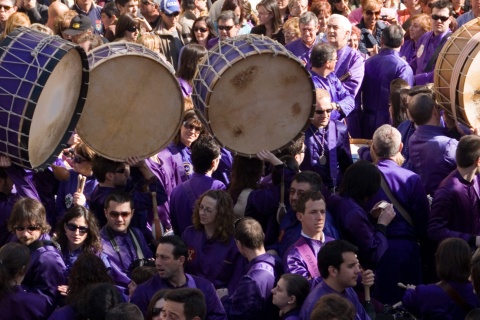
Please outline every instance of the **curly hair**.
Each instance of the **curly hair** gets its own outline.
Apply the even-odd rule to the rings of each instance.
[[[192,219],[194,228],[199,231],[204,231],[204,226],[200,223],[199,208],[204,197],[209,197],[216,200],[216,208],[215,229],[213,237],[219,239],[221,242],[228,243],[233,235],[234,231],[233,225],[235,219],[233,209],[233,201],[230,195],[226,191],[220,190],[209,190],[199,197],[196,202],[195,205]]]

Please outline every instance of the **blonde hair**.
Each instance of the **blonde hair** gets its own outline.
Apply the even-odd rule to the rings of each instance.
[[[145,33],[138,38],[136,42],[155,52],[159,52],[160,48],[160,40],[159,36],[155,34]]]
[[[284,23],[283,28],[285,30],[291,29],[295,32],[296,36],[296,37],[300,37],[299,18],[300,17],[293,17],[289,19]]]
[[[67,29],[69,28],[71,20],[78,14],[75,10],[70,10],[61,15],[56,17],[54,23],[54,28],[53,30],[55,35],[57,35],[62,36],[62,32]]]
[[[53,30],[52,30],[46,26],[39,23],[33,23],[30,28],[37,31],[42,32],[51,36],[53,36],[54,35]]]
[[[10,15],[6,22],[5,29],[1,37],[2,39],[6,37],[6,36],[17,28],[22,27],[30,27],[31,23],[29,18],[25,13],[19,12],[14,12],[14,13]]]

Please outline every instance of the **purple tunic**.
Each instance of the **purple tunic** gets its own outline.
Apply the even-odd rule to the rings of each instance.
[[[402,164],[403,167],[413,171],[413,170],[410,166],[412,165],[410,161],[409,160],[410,156],[409,151],[409,140],[411,136],[412,136],[416,129],[416,128],[413,122],[409,120],[406,120],[399,124],[397,128],[401,135],[401,141],[403,144],[403,148],[401,152],[401,153],[405,160],[403,166]]]
[[[189,97],[192,95],[193,88],[192,87],[187,81],[181,78],[177,78],[178,81],[180,85],[182,92],[184,98]]]
[[[236,245],[233,235],[228,243],[224,243],[214,239],[207,239],[205,232],[195,230],[193,226],[188,226],[182,234],[182,238],[187,246],[189,254],[185,268],[185,271],[190,274],[202,277],[210,281],[216,289],[223,288],[228,288],[229,292],[233,292],[237,285],[238,281],[243,274],[243,271],[247,261],[240,253]]]
[[[370,320],[370,318],[365,311],[359,300],[355,291],[351,288],[346,288],[344,292],[340,293],[336,291],[329,286],[323,281],[322,281],[310,292],[305,301],[301,309],[300,314],[300,319],[305,320],[310,320],[310,315],[317,301],[324,295],[333,293],[338,294],[344,298],[348,300],[355,306],[356,312],[355,320]]]
[[[410,64],[411,62],[414,58],[415,57],[416,45],[415,41],[411,40],[406,40],[400,49],[400,54],[399,52],[400,57]]]
[[[423,85],[429,83],[433,83],[434,77],[433,67],[432,71],[426,72],[424,71],[435,51],[435,50],[445,36],[450,33],[450,30],[446,30],[445,32],[437,36],[434,35],[433,31],[430,31],[421,36],[417,43],[417,46],[414,59],[410,63],[415,75],[415,85]]]
[[[226,188],[223,183],[208,176],[196,173],[193,173],[190,179],[174,188],[171,194],[170,201],[170,216],[173,229],[177,235],[181,235],[186,228],[192,224],[192,217],[195,201],[204,193],[209,190],[225,190]]]
[[[307,70],[310,70],[311,68],[310,60],[311,52],[314,46],[318,43],[319,43],[319,39],[317,37],[311,47],[309,47],[305,44],[301,38],[298,39],[293,41],[287,45],[285,47],[295,56],[302,61],[302,62]]]
[[[202,291],[205,297],[206,307],[207,311],[206,318],[208,320],[226,320],[227,318],[225,311],[216,293],[214,286],[208,281],[203,278],[195,276],[189,274],[185,274],[187,281],[182,287],[187,288],[196,288]],[[138,306],[142,312],[146,315],[148,305],[151,299],[156,292],[161,289],[176,289],[169,282],[168,280],[160,278],[160,277],[157,273],[155,276],[137,287],[130,301]]]
[[[72,320],[77,319],[78,315],[78,314],[74,308],[70,305],[67,305],[60,308],[56,309],[48,319],[49,320]]]
[[[465,319],[466,313],[459,305],[455,303],[445,291],[436,284],[430,284],[428,285],[419,285],[414,289],[407,289],[403,297],[402,302],[403,306],[412,314],[422,319],[437,319],[448,320]],[[472,284],[470,282],[464,283],[448,282],[463,299],[472,309],[480,307],[480,303],[473,290]]]
[[[438,126],[422,125],[417,128],[410,138],[409,143],[409,159],[413,171],[420,175],[425,187],[427,194],[433,195],[441,181],[456,168],[456,164],[455,155],[458,141],[447,137],[447,129]]]
[[[5,320],[27,319],[31,320],[40,319],[46,319],[52,311],[51,305],[49,305],[48,301],[44,296],[34,293],[27,292],[22,289],[21,286],[14,286],[14,292],[8,294],[0,300],[0,310],[1,318]]]
[[[115,240],[120,250],[117,254],[109,238],[105,225],[102,229],[100,233],[103,252],[108,258],[111,268],[110,275],[115,282],[117,286],[125,291],[127,289],[130,282],[130,274],[128,270],[131,263],[138,259],[137,249],[129,232],[125,233],[119,233],[111,230]],[[137,228],[128,228],[133,231],[135,235],[141,250],[145,258],[152,258],[153,256],[142,233]]]
[[[247,272],[240,280],[236,289],[230,296],[226,296],[222,298],[222,302],[228,315],[228,319],[270,319],[275,310],[278,315],[278,309],[271,304],[272,295],[271,291],[274,287],[281,273],[281,263],[272,255],[265,253],[251,260],[246,267]]]
[[[330,73],[326,78],[310,70],[311,75],[315,86],[315,88],[321,88],[326,90],[330,93],[331,101],[337,103],[342,108],[342,113],[336,110],[332,111],[331,118],[333,120],[341,120],[344,116],[348,116],[353,109],[354,111],[355,105],[354,97],[350,93],[342,84],[335,74],[336,73]]]
[[[391,123],[389,109],[390,84],[392,80],[400,78],[408,82],[411,87],[413,84],[413,72],[411,68],[404,60],[399,57],[399,52],[392,49],[382,48],[378,54],[368,59],[365,63],[365,75],[362,87],[362,93],[363,107],[361,120],[362,128],[362,138],[371,139],[376,129],[382,125]]]
[[[479,205],[480,191],[480,180],[476,174],[471,183],[462,178],[457,169],[446,177],[439,186],[433,197],[432,208],[429,221],[428,230],[429,237],[433,240],[438,243],[447,238],[453,237],[462,239],[468,242],[473,247],[475,247],[475,237],[480,235],[480,209]]]
[[[305,157],[300,167],[302,171],[307,170],[316,172],[321,175],[323,183],[329,188],[333,188],[337,186],[340,181],[343,174],[349,166],[353,163],[351,155],[349,139],[347,128],[343,123],[331,119],[326,129],[322,128],[316,128],[313,124],[309,126],[305,133],[305,144],[306,146]],[[323,166],[320,162],[320,156],[323,152],[326,158],[326,162]]]

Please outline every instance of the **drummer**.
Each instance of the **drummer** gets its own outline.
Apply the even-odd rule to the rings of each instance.
[[[223,40],[235,37],[240,29],[239,19],[232,10],[227,10],[222,12],[218,18],[217,22],[219,34],[219,37],[214,38],[208,41],[207,45],[207,49],[210,49],[216,45],[220,41],[218,40]]]

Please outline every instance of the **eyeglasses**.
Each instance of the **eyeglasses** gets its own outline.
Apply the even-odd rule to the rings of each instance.
[[[214,212],[214,210],[210,208],[206,207],[204,207],[201,203],[199,206],[199,211],[203,211],[208,214],[213,214]]]
[[[227,26],[220,26],[219,24],[218,28],[219,30],[224,31],[230,31],[234,26],[235,25]]]
[[[175,12],[171,13],[172,14],[166,13],[164,11],[164,14],[168,17],[173,18],[171,17],[176,17],[180,14],[179,12]]]
[[[121,218],[126,218],[130,216],[132,212],[129,211],[125,212],[121,212],[111,211],[107,214],[112,218],[117,218],[121,216],[123,217]]]
[[[41,229],[41,227],[39,226],[30,226],[26,227],[20,226],[16,226],[13,228],[17,231],[24,231],[26,228],[28,232],[38,231],[37,230]]]
[[[65,224],[66,228],[71,231],[75,233],[78,228],[80,234],[84,234],[88,232],[88,227],[84,226],[78,226],[74,224],[70,223],[66,223],[68,224]]]
[[[192,123],[187,123],[189,122],[185,121],[183,123],[184,128],[185,128],[190,131],[193,130],[195,130],[195,132],[200,133],[202,129],[201,127],[193,125]]]
[[[73,160],[74,163],[79,164],[86,161],[90,161],[89,160],[82,157],[78,155],[75,155],[72,160]]]
[[[208,29],[206,28],[197,27],[193,28],[194,33],[195,32],[199,32],[204,33],[208,31]]]
[[[449,17],[437,15],[435,14],[434,13],[431,17],[433,21],[441,20],[442,22],[446,22],[449,18]]]
[[[289,36],[294,37],[292,36],[296,36],[296,32],[292,31],[282,30],[283,34]]]
[[[126,31],[128,31],[132,33],[137,31],[138,29],[138,27],[136,26],[131,26],[127,28],[126,27]]]
[[[331,113],[333,109],[327,109],[325,110],[315,110],[315,114],[320,115],[322,115],[326,113],[329,114]]]
[[[375,16],[380,16],[381,12],[382,11],[375,11],[375,12],[370,10],[366,10],[365,13],[370,16],[374,15],[375,13]]]
[[[2,9],[2,8],[6,11],[10,11],[8,10],[12,9],[12,6],[0,5],[0,9]]]
[[[120,168],[122,169],[118,169],[114,172],[116,173],[123,174],[127,171],[127,168]]]
[[[154,316],[155,317],[160,315],[160,314],[163,310],[163,308],[153,308],[152,311],[152,316]]]

